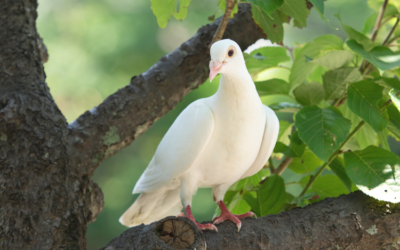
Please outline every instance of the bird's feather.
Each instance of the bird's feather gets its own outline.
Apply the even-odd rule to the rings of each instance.
[[[168,131],[160,143],[153,158],[135,186],[133,193],[150,192],[170,183],[189,169],[200,155],[206,146],[212,134],[214,126],[214,121],[213,114],[209,107],[205,105],[201,99],[189,105],[178,117]]]
[[[249,169],[245,172],[241,179],[255,174],[265,165],[272,153],[276,143],[279,132],[279,121],[273,110],[263,104],[266,115],[266,123],[263,137],[260,149],[256,159]]]

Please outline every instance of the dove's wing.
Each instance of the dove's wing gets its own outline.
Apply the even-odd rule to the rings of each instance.
[[[273,151],[278,137],[279,131],[279,121],[274,111],[268,107],[264,105],[264,109],[266,114],[266,123],[263,137],[259,152],[254,162],[250,168],[244,174],[241,179],[255,174],[265,165]]]
[[[189,105],[177,118],[161,141],[151,162],[136,184],[133,193],[150,192],[159,188],[164,185],[170,183],[190,168],[201,154],[206,146],[212,134],[214,127],[214,119],[213,114],[209,107],[203,104],[203,100],[198,100]]]

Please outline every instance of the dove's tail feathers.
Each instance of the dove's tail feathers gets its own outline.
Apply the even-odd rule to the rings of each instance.
[[[183,207],[181,203],[180,194],[180,188],[176,187],[173,189],[168,189],[163,187],[151,192],[146,193],[142,193],[126,212],[120,217],[119,222],[125,226],[132,227],[143,223],[145,224],[149,224],[155,221],[157,221],[165,217],[170,216],[178,215]]]

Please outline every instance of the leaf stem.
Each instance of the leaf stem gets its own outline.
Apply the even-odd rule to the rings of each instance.
[[[377,19],[372,33],[371,40],[374,41],[375,41],[376,38],[379,30],[381,26],[381,22],[387,7],[389,0],[385,0],[382,5],[379,11]]]
[[[292,162],[293,158],[291,157],[285,157],[285,158],[281,163],[276,169],[274,172],[274,174],[279,175],[281,175],[284,171],[289,165]]]
[[[223,36],[224,32],[226,28],[232,11],[236,3],[236,1],[232,0],[226,0],[226,6],[224,14],[218,27],[214,35],[211,44],[210,42],[210,46],[217,41],[221,40]]]
[[[400,13],[397,17],[397,19],[395,23],[391,29],[389,33],[386,38],[382,44],[382,46],[383,46],[387,45],[389,40],[391,36],[394,32],[397,27],[398,23],[399,25],[400,17]]]

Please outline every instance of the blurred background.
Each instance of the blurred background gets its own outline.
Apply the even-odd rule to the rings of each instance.
[[[150,7],[150,0],[39,0],[37,28],[49,51],[49,60],[45,65],[48,85],[57,104],[70,123],[81,114],[99,104],[108,96],[129,83],[132,76],[141,74],[154,64],[164,55],[172,51],[196,33],[198,28],[208,23],[208,17],[217,12],[217,0],[193,0],[190,6],[187,19],[183,21],[171,20],[165,29],[160,29]],[[133,187],[153,155],[159,142],[179,113],[194,100],[212,95],[218,89],[218,77],[211,83],[207,82],[189,94],[171,111],[128,147],[122,150],[118,154],[102,163],[93,176],[93,180],[99,184],[104,193],[105,206],[103,211],[94,223],[90,224],[87,234],[88,240],[88,249],[97,249],[106,245],[110,240],[119,235],[127,228],[119,224],[118,220],[121,215],[133,202],[137,196],[131,194]],[[364,21],[374,12],[367,4],[367,0],[330,0],[325,3],[325,15],[330,22],[323,21],[315,9],[311,10],[307,28],[299,29],[285,24],[285,37],[284,44],[290,47],[300,43],[308,42],[323,34],[335,34],[345,39],[345,34],[334,15],[340,11],[343,22],[361,31]],[[193,214],[199,222],[211,219],[216,207],[213,201],[210,189],[199,189],[193,201]],[[289,191],[295,195],[300,193],[300,186],[290,185]],[[288,168],[283,175],[287,182],[294,176]]]

